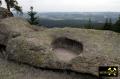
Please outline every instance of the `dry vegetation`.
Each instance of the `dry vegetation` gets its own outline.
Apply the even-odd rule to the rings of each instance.
[[[92,77],[88,75],[82,75],[73,73],[69,73],[69,74],[66,72],[60,73],[62,72],[55,72],[48,70],[44,70],[36,69],[32,67],[26,66],[22,64],[17,64],[9,61],[9,62],[0,58],[0,79],[97,79],[94,77]]]

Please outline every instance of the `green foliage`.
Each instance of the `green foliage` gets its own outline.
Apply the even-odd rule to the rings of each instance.
[[[110,17],[109,19],[107,18],[103,28],[103,30],[109,30],[117,32],[120,32],[120,17],[119,15],[117,22],[116,20],[115,24],[112,24],[112,21]]]
[[[33,11],[33,7],[30,7],[30,10],[32,11],[28,12],[28,14],[30,17],[28,21],[29,23],[33,25],[37,25],[39,22],[38,21],[38,17],[36,17],[36,15],[37,13]]]
[[[118,32],[120,32],[120,14],[118,18],[118,19],[114,25],[114,27],[112,27],[112,30]]]
[[[88,23],[85,27],[85,28],[89,29],[93,29],[91,18],[89,18]]]
[[[111,18],[106,18],[106,21],[103,27],[103,30],[110,30],[112,26],[112,22]]]
[[[118,19],[115,24],[116,26],[120,26],[120,14],[118,18]]]
[[[5,0],[5,3],[6,1],[8,11],[10,11],[10,8],[13,8],[17,11],[22,13],[22,8],[19,6],[17,1],[15,0]]]

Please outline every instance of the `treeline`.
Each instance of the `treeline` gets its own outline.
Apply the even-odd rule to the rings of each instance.
[[[37,25],[42,26],[40,25],[45,26],[49,28],[56,27],[61,27],[59,28],[66,27],[81,28],[90,29],[105,30],[111,30],[116,32],[120,32],[120,15],[118,18],[115,23],[113,23],[111,18],[106,18],[105,23],[99,23],[93,22],[91,18],[88,19],[88,21],[78,20],[51,20],[40,18],[37,17],[39,16],[36,16],[37,13],[33,11],[33,7],[30,8],[31,11],[28,12],[29,17],[28,20],[31,24]]]
[[[111,18],[107,19],[106,20],[105,24],[104,25],[103,30],[110,30],[118,32],[120,32],[120,14],[116,22],[114,23],[113,24]]]
[[[37,13],[33,11],[33,7],[30,7],[30,11],[28,12],[29,18],[27,19],[30,24],[37,25],[42,26],[40,25],[46,26],[51,28],[52,27],[69,27],[80,28],[91,29],[106,30],[111,30],[116,32],[120,32],[120,15],[118,18],[116,22],[114,23],[113,23],[111,18],[106,18],[106,19],[105,23],[101,24],[103,23],[99,23],[93,22],[91,18],[88,19],[88,21],[78,20],[54,20],[54,21],[52,20],[42,19],[35,15],[37,14]],[[6,6],[9,12],[11,12],[11,8],[13,8],[18,12],[22,13],[22,7],[19,6],[17,0],[3,0],[6,2]],[[0,6],[2,5],[2,1],[0,0]]]
[[[102,25],[100,30],[109,30],[117,32],[120,32],[120,14],[116,22],[114,23],[113,23],[111,18],[106,18],[106,20],[103,26]],[[86,27],[86,28],[91,29],[97,29],[92,26],[92,22],[90,18],[88,24]]]

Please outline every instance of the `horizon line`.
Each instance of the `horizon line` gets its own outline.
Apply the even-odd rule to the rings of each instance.
[[[119,12],[117,11],[87,11],[89,12],[85,11],[78,12],[76,11],[63,11],[65,12],[61,11],[50,11],[46,12],[48,11],[44,12],[36,11],[34,12],[45,13],[120,13],[120,10]],[[22,11],[26,13],[26,12],[30,12],[28,11]]]

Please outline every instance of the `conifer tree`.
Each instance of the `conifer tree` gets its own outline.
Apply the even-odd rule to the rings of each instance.
[[[110,30],[112,26],[112,19],[110,18],[106,18],[105,25],[104,23],[103,30]]]
[[[89,18],[88,23],[86,26],[87,29],[93,29],[92,24],[92,22],[91,18]]]
[[[30,17],[28,21],[29,23],[33,25],[37,25],[38,23],[38,17],[36,17],[36,15],[37,13],[33,11],[34,7],[31,6],[30,8],[30,12],[28,12],[29,17]]]
[[[114,29],[113,27],[114,31],[120,32],[120,15],[119,15],[118,19],[114,25]]]
[[[110,17],[109,19],[109,23],[110,27],[114,24],[112,24],[112,19]]]
[[[115,24],[116,26],[120,26],[120,14],[118,18],[118,19]]]

